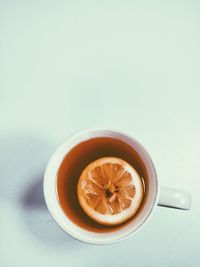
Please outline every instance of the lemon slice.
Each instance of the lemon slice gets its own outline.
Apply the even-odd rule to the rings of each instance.
[[[112,157],[105,157],[94,161],[87,166],[83,171],[79,179],[77,187],[78,200],[82,208],[88,216],[100,224],[109,225],[116,225],[126,221],[136,213],[142,202],[144,194],[144,191],[142,179],[134,168],[128,163],[120,158]]]

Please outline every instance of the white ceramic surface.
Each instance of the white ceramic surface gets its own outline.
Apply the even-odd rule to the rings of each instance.
[[[199,141],[200,131],[200,81],[199,77],[200,47],[200,30],[199,1],[110,1],[45,1],[1,0],[0,5],[0,175],[0,266],[7,267],[54,267],[58,266],[83,267],[131,267],[135,265],[139,267],[178,267],[200,267],[200,210],[199,183],[200,165],[199,161],[200,149]],[[42,189],[42,181],[45,168],[50,156],[58,145],[67,139],[69,135],[81,129],[96,126],[117,128],[129,133],[140,141],[150,154],[156,167],[160,185],[183,189],[192,193],[192,209],[187,212],[158,207],[151,220],[142,231],[119,243],[103,246],[88,245],[75,240],[64,233],[53,220],[45,205]]]
[[[134,233],[143,226],[150,218],[157,204],[158,200],[158,182],[154,166],[148,154],[142,146],[133,138],[126,134],[119,131],[109,130],[98,130],[92,129],[94,130],[86,130],[78,133],[74,135],[70,138],[55,151],[50,160],[47,166],[44,177],[44,194],[47,206],[52,215],[56,221],[62,228],[62,229],[75,238],[81,241],[92,244],[110,244],[119,241],[128,237]],[[150,186],[149,184],[150,189],[147,196],[146,203],[143,208],[138,217],[126,226],[114,232],[106,233],[96,233],[85,230],[73,223],[64,213],[59,203],[57,192],[57,172],[63,159],[70,150],[78,144],[83,141],[85,141],[96,137],[110,137],[118,139],[123,141],[131,146],[135,149],[142,160],[146,165]]]
[[[44,176],[44,181],[43,186],[46,203],[49,210],[56,221],[62,229],[73,237],[81,241],[92,244],[111,244],[129,237],[149,221],[157,204],[169,207],[169,206],[184,209],[190,209],[191,203],[191,198],[188,193],[176,189],[162,188],[160,197],[159,194],[159,190],[158,181],[154,165],[150,157],[141,144],[132,137],[125,133],[115,130],[103,129],[105,130],[95,129],[89,130],[82,131],[74,135],[63,144],[59,146],[52,156],[47,166]],[[87,231],[73,223],[64,213],[59,203],[57,192],[57,173],[62,161],[68,152],[79,143],[97,137],[110,137],[118,139],[130,145],[135,150],[136,150],[139,156],[144,163],[146,167],[149,180],[149,189],[144,207],[137,218],[133,220],[130,224],[114,232],[106,233],[96,233]]]

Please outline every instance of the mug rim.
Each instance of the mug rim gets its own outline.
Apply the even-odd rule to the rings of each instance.
[[[61,228],[64,232],[76,239],[83,242],[93,244],[109,244],[114,243],[127,238],[134,234],[144,227],[144,226],[151,217],[156,206],[157,206],[159,193],[159,189],[157,176],[154,164],[150,156],[142,144],[138,142],[135,138],[126,133],[120,130],[112,129],[108,129],[96,128],[94,129],[89,129],[78,132],[70,136],[59,146],[57,148],[52,155],[48,163],[44,174],[43,187],[44,196],[47,207],[49,209],[50,213],[56,222]],[[69,151],[78,144],[84,141],[97,137],[101,137],[105,136],[109,137],[109,133],[111,138],[111,134],[114,134],[118,136],[126,138],[130,140],[140,148],[147,158],[150,165],[149,169],[150,168],[153,174],[155,182],[155,190],[154,198],[151,204],[151,207],[145,217],[140,224],[139,221],[137,228],[122,235],[114,238],[108,237],[103,240],[98,237],[103,234],[103,233],[95,233],[97,237],[89,238],[84,236],[76,233],[75,231],[71,231],[72,224],[75,225],[67,216],[62,209],[59,203],[57,191],[57,178],[55,176],[64,158]],[[52,185],[52,180],[50,178],[55,180],[54,187],[55,192],[53,194],[53,188],[49,189],[49,181]],[[71,226],[66,227],[66,224],[63,222],[64,218],[70,222]],[[77,142],[74,142],[77,138],[81,139]],[[54,176],[50,173],[53,171],[54,172]],[[55,198],[52,201],[52,195]],[[104,234],[109,236],[108,233],[104,233]],[[118,233],[118,230],[113,232]],[[95,136],[95,133],[99,135]],[[127,143],[129,142],[122,140]]]

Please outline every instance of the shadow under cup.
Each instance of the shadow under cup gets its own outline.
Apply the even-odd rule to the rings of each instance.
[[[45,198],[49,209],[58,224],[68,233],[74,237],[82,241],[95,244],[110,243],[114,242],[125,237],[129,234],[135,232],[147,219],[157,203],[157,197],[158,187],[156,173],[152,162],[146,150],[133,138],[121,133],[112,131],[94,131],[77,135],[73,137],[60,147],[56,151],[50,161],[45,172],[44,187]],[[97,159],[105,156],[122,158],[134,167],[143,179],[145,186],[145,193],[143,201],[139,209],[135,215],[126,222],[116,226],[105,226],[97,223],[88,217],[79,205],[77,194],[77,184],[80,176],[83,170],[88,164]],[[48,181],[52,185],[48,185]],[[49,190],[46,188],[49,186]]]

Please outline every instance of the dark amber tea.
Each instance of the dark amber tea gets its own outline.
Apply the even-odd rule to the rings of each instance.
[[[59,202],[62,209],[68,218],[77,225],[87,230],[95,232],[106,232],[113,231],[117,230],[127,224],[135,218],[140,212],[144,204],[148,187],[147,171],[144,163],[134,148],[128,144],[121,140],[110,137],[96,137],[82,142],[78,144],[67,153],[60,166],[57,175],[57,190]],[[124,160],[134,167],[135,169],[142,178],[145,185],[145,195],[142,204],[136,214],[131,218],[127,221],[120,225],[114,226],[108,226],[100,224],[88,217],[81,207],[78,200],[77,191],[77,185],[81,174],[85,167],[92,162],[98,159],[105,157],[116,157]]]

